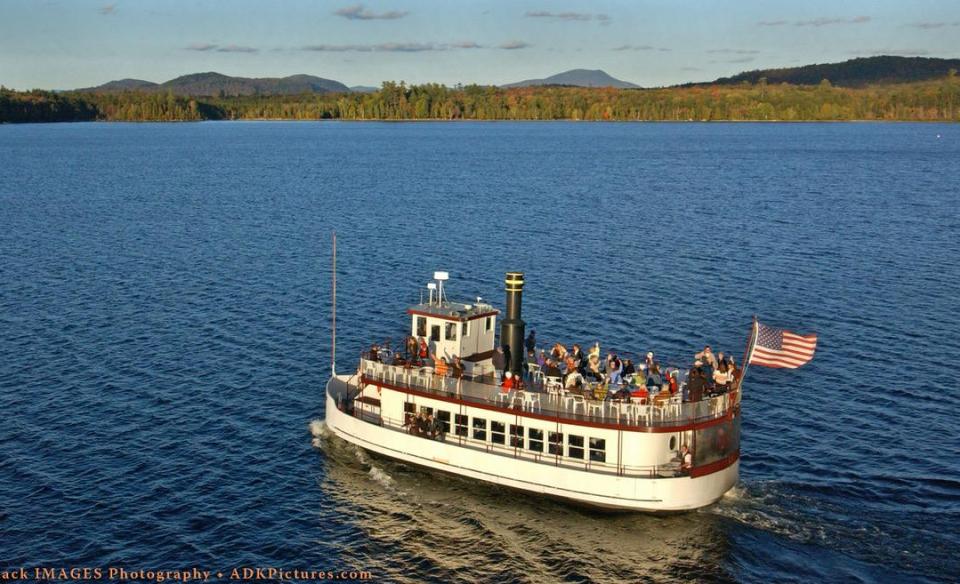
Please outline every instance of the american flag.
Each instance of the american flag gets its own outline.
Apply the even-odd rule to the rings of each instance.
[[[755,342],[749,358],[749,363],[774,368],[797,368],[813,359],[817,341],[817,335],[799,335],[785,330],[767,326],[758,322]]]

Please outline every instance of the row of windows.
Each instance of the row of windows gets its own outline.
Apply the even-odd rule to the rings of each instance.
[[[480,441],[489,441],[494,444],[507,445],[516,448],[525,448],[532,452],[543,453],[545,444],[550,455],[564,456],[564,434],[548,431],[544,441],[544,430],[535,428],[525,428],[519,425],[507,424],[497,421],[489,421],[474,416],[471,421],[467,415],[454,414],[453,427],[455,435]],[[592,462],[606,462],[605,439],[589,437],[586,442],[583,436],[568,434],[566,438],[566,457],[583,460],[587,455]],[[450,412],[438,410],[435,417],[443,424],[445,434],[451,432],[451,419]],[[415,404],[407,401],[404,405],[404,413],[415,413]],[[422,411],[433,414],[433,408],[422,407]]]
[[[445,323],[444,330],[444,340],[453,341],[457,341],[457,323],[453,322]],[[419,337],[427,337],[427,321],[426,317],[417,317],[416,326],[416,335]],[[431,341],[436,341],[440,340],[441,326],[432,324],[429,339]],[[460,334],[464,337],[469,336],[470,324],[468,320],[461,323]],[[493,317],[487,317],[485,320],[485,330],[490,331],[492,327]]]

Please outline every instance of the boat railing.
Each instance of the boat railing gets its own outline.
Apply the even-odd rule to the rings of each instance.
[[[548,450],[540,452],[523,447],[522,443],[512,444],[511,438],[508,434],[503,444],[473,438],[469,435],[461,435],[447,430],[441,435],[430,437],[423,434],[422,439],[440,441],[499,455],[551,465],[613,475],[646,478],[669,478],[681,475],[679,459],[658,465],[638,465],[618,464],[604,460],[595,460],[590,457],[585,447],[584,459],[549,452],[549,443],[541,445]],[[359,410],[354,410],[351,414],[367,421],[373,421],[383,427],[406,433],[413,433],[410,426],[406,421],[380,414],[372,417]]]
[[[683,402],[679,395],[660,400],[655,397],[644,400],[617,401],[610,398],[599,400],[533,383],[521,391],[502,391],[501,387],[489,382],[436,375],[432,369],[398,366],[362,359],[359,367],[364,382],[385,384],[397,389],[415,391],[490,407],[505,408],[575,422],[595,423],[623,428],[640,428],[686,426],[723,417],[739,403],[739,392],[731,392],[693,402]]]

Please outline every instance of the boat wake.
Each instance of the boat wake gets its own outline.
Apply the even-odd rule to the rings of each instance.
[[[383,487],[395,490],[395,479],[383,469],[373,463],[366,452],[358,446],[344,442],[341,442],[345,449],[351,453],[354,460],[364,468],[368,477]],[[343,458],[337,456],[338,452],[336,447],[332,445],[330,439],[335,436],[326,424],[325,420],[316,419],[309,422],[309,429],[312,436],[312,446],[329,454],[331,459],[338,460]]]

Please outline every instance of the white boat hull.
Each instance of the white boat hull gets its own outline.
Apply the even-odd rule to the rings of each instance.
[[[655,512],[687,511],[707,506],[720,498],[738,482],[739,460],[724,468],[704,476],[650,477],[622,476],[592,472],[467,448],[448,442],[427,439],[368,422],[340,410],[328,390],[326,400],[326,425],[339,437],[364,449],[398,460],[532,493],[569,500],[584,505],[613,510]],[[345,383],[348,377],[342,376],[336,379]]]

